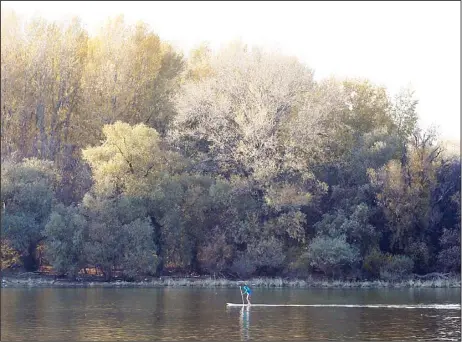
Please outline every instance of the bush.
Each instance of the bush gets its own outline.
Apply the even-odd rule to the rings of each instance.
[[[153,228],[149,219],[147,217],[142,219],[137,219],[129,223],[122,226],[122,241],[124,246],[123,257],[121,260],[121,266],[123,270],[123,275],[130,278],[143,274],[154,274],[159,263],[159,259],[155,252],[156,248],[153,241]]]
[[[279,270],[284,264],[285,259],[285,255],[283,249],[282,242],[273,237],[261,240],[248,246],[247,250],[250,258],[255,261],[255,264],[257,268],[257,271],[264,271]]]
[[[231,271],[236,273],[241,277],[247,277],[255,273],[269,275],[282,269],[285,263],[285,255],[283,249],[282,242],[273,237],[261,240],[252,243],[247,246],[247,250],[238,254],[238,256],[234,261],[231,268]]]
[[[309,260],[310,266],[320,269],[324,274],[334,276],[343,275],[345,271],[353,267],[355,263],[359,261],[360,257],[358,249],[352,246],[346,242],[345,236],[340,236],[334,238],[330,237],[319,236],[312,240],[308,247],[308,250],[305,257]]]
[[[2,237],[8,240],[10,246],[18,251],[21,255],[22,262],[26,270],[33,271],[39,267],[39,263],[36,257],[36,249],[42,238],[42,233],[51,213],[53,204],[55,200],[55,190],[58,177],[53,162],[33,159],[25,159],[19,163],[7,161],[1,163],[1,187],[2,217],[1,221]]]
[[[461,246],[452,246],[441,251],[438,255],[438,260],[439,267],[446,272],[460,272],[461,264]]]
[[[46,255],[55,270],[62,274],[67,274],[71,277],[75,277],[80,269],[85,265],[84,254],[85,234],[87,227],[87,221],[78,208],[73,206],[67,207],[59,203],[52,213],[48,222],[45,227],[44,234],[46,238]]]
[[[219,272],[223,271],[228,263],[232,259],[233,253],[233,249],[230,244],[226,243],[225,234],[223,233],[214,233],[213,238],[206,242],[205,245],[199,247],[198,253],[197,257],[200,269],[204,271],[212,273]]]
[[[293,246],[288,248],[286,252],[286,266],[283,271],[282,276],[287,277],[291,277],[291,278],[295,277],[299,278],[302,277],[304,278],[308,276],[310,272],[309,273],[310,267],[309,262],[306,257],[306,253],[303,252],[307,249],[299,246]]]
[[[363,263],[362,268],[366,275],[370,276],[374,278],[379,278],[380,276],[380,270],[385,263],[386,261],[387,255],[383,253],[379,250],[377,249],[373,249],[370,253],[365,256]]]
[[[407,255],[413,260],[415,268],[414,271],[417,273],[425,273],[428,271],[428,267],[430,260],[430,253],[428,247],[424,242],[420,241],[421,242],[414,242],[410,244],[408,248],[405,249]]]
[[[157,247],[154,243],[154,229],[150,220],[145,214],[144,210],[136,199],[126,197],[112,198],[93,197],[87,193],[84,202],[85,214],[89,217],[88,238],[85,243],[84,252],[89,263],[98,267],[102,270],[106,280],[110,280],[113,274],[113,270],[122,268],[124,276],[132,278],[138,275],[155,273],[159,260],[155,252]]]
[[[386,258],[384,263],[380,269],[380,278],[384,280],[393,281],[402,279],[409,275],[412,271],[414,266],[414,262],[410,257],[403,255],[388,255]]]
[[[231,267],[231,271],[236,274],[241,278],[246,278],[248,277],[256,271],[257,267],[255,264],[255,261],[250,259],[247,255],[247,253],[240,253],[237,258],[235,258]]]
[[[441,237],[440,238],[440,244],[442,249],[438,255],[437,260],[438,264],[440,268],[447,272],[460,272],[461,262],[460,232],[460,229],[444,229]],[[460,228],[459,224],[456,228]]]

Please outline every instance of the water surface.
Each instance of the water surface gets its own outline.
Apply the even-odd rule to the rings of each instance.
[[[164,288],[2,288],[1,293],[1,340],[77,340],[81,341],[122,340],[212,340],[295,341],[318,340],[446,340],[461,341],[460,289],[253,289],[253,304],[270,304],[275,306],[229,307],[226,303],[241,303],[240,289]]]

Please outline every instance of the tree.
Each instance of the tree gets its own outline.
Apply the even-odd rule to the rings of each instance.
[[[404,252],[413,258],[417,272],[423,272],[428,268],[430,259],[428,244],[431,227],[432,194],[436,185],[436,172],[440,164],[439,156],[441,152],[440,146],[434,146],[435,135],[431,132],[424,132],[414,131],[409,155],[405,160],[404,164],[397,160],[392,160],[377,173],[371,171],[372,182],[381,188],[377,196],[379,205],[383,210],[388,223],[388,228],[391,232],[391,247],[393,252]]]
[[[156,253],[157,248],[154,242],[154,229],[143,205],[142,200],[123,196],[112,198],[97,197],[87,194],[83,201],[83,208],[84,214],[88,219],[88,240],[86,240],[84,248],[86,257],[89,263],[102,270],[106,280],[110,280],[113,276],[114,270],[121,269],[123,274],[129,278],[143,274],[155,274],[159,260]]]
[[[325,236],[333,238],[344,236],[347,242],[356,248],[357,248],[363,258],[371,250],[378,247],[380,232],[369,223],[371,215],[371,210],[364,202],[354,207],[353,211],[348,217],[342,209],[335,212],[324,214],[322,220],[317,222],[314,227],[318,236]]]
[[[3,237],[9,241],[12,247],[20,252],[24,266],[28,270],[35,270],[38,266],[35,254],[37,246],[43,239],[42,233],[50,215],[55,199],[55,193],[58,177],[53,163],[49,161],[43,161],[32,158],[20,162],[10,161],[4,161],[1,166],[1,199],[3,207],[2,212],[2,229]]]
[[[404,89],[396,95],[392,103],[391,114],[394,124],[395,132],[400,139],[404,146],[412,136],[412,135],[417,129],[418,116],[416,111],[416,107],[418,102],[414,97],[414,92],[409,89]]]
[[[452,200],[456,206],[455,213],[456,211],[455,219],[456,217],[457,221],[451,229],[444,228],[441,236],[439,241],[441,248],[437,258],[438,265],[441,269],[445,271],[456,272],[460,272],[461,262],[461,237],[460,220],[461,218],[460,191],[452,196]]]
[[[66,207],[59,203],[54,209],[50,216],[49,220],[45,227],[44,234],[46,238],[46,254],[48,259],[55,270],[63,274],[68,274],[71,278],[75,278],[79,272],[86,264],[84,249],[85,243],[87,239],[88,229],[88,222],[85,216],[81,213],[79,208],[75,206]]]
[[[146,196],[155,189],[161,178],[173,170],[178,166],[176,154],[166,151],[161,148],[158,134],[155,129],[150,128],[143,124],[131,125],[119,121],[111,125],[104,125],[103,132],[105,139],[101,145],[87,148],[82,151],[83,159],[89,163],[92,171],[95,191],[101,194],[124,194],[136,196]]]
[[[160,186],[159,194],[153,203],[151,215],[154,216],[160,227],[159,241],[161,245],[161,252],[163,265],[167,268],[189,269],[198,270],[197,257],[199,246],[204,240],[210,237],[209,226],[207,215],[211,215],[210,210],[211,205],[209,191],[213,181],[210,177],[203,176],[185,175],[175,175],[165,180]]]
[[[359,251],[346,242],[345,236],[338,236],[333,238],[319,235],[313,239],[308,246],[308,250],[305,255],[306,258],[311,266],[317,268],[327,275],[335,277],[340,275],[349,269],[353,268],[355,264],[360,260]]]
[[[142,206],[146,212],[136,218],[142,219],[142,223],[139,227],[141,236],[146,237],[149,229],[153,228],[151,240],[159,245],[159,255],[165,259],[163,240],[167,235],[164,231],[173,232],[172,230],[159,231],[159,224],[167,225],[168,215],[158,211],[162,208],[160,201],[166,192],[164,190],[170,176],[174,176],[176,170],[181,170],[181,162],[176,153],[165,150],[161,146],[158,134],[154,129],[142,124],[132,126],[126,123],[116,122],[115,124],[103,126],[103,131],[106,138],[100,146],[90,147],[82,151],[83,157],[89,164],[92,170],[94,184],[92,188],[93,195],[86,200],[95,197],[94,202],[102,201],[102,205],[111,206],[109,200],[116,201],[124,197],[136,198],[143,203]],[[128,262],[120,260],[117,252],[111,252],[104,241],[104,245],[93,243],[89,245],[88,253],[95,256],[94,260],[106,260],[103,267],[107,275],[110,276],[110,267]],[[107,244],[111,245],[111,240],[115,244],[113,229],[118,226],[134,230],[135,226],[131,224],[133,220],[110,224],[107,222],[90,224],[90,232],[100,241],[107,240]],[[180,220],[179,213],[172,214],[176,207],[174,202],[167,210],[172,215],[172,220]],[[149,225],[143,220],[150,218]],[[170,244],[174,246],[176,239]],[[111,253],[106,257],[105,252]],[[172,221],[171,227],[175,226]]]
[[[414,267],[414,261],[409,257],[405,255],[387,255],[383,263],[380,268],[380,278],[386,280],[398,280],[402,279],[407,276],[411,273]]]
[[[171,139],[182,151],[196,162],[197,170],[205,171],[222,175],[228,178],[232,175],[249,177],[261,183],[285,174],[306,173],[310,150],[319,137],[317,133],[322,131],[322,101],[314,96],[315,89],[311,70],[294,59],[256,50],[250,51],[244,46],[236,45],[222,51],[211,59],[212,75],[199,81],[186,82],[177,100],[177,108],[178,114],[174,121],[171,133]],[[290,130],[304,128],[304,131],[296,136]],[[296,124],[303,122],[303,126]]]
[[[21,157],[36,157],[58,161],[65,147],[79,142],[79,130],[74,128],[73,120],[81,100],[81,79],[86,59],[87,36],[78,19],[73,19],[67,26],[56,23],[49,23],[43,20],[35,19],[25,25],[25,30],[21,29],[21,20],[14,18],[2,23],[2,32],[5,27],[5,34],[2,33],[2,142],[6,145],[1,154],[17,151]]]
[[[179,84],[180,78],[184,63],[182,57],[150,30],[146,24],[139,22],[134,25],[127,25],[122,15],[108,20],[97,35],[90,39],[88,50],[89,58],[83,79],[86,100],[86,104],[82,111],[84,124],[87,128],[87,141],[95,144],[100,136],[102,126],[106,124],[113,124],[117,121],[123,121],[133,125],[142,123],[157,130],[160,134],[164,134],[169,123],[175,113],[173,107],[173,97]]]
[[[196,48],[191,51],[189,57],[187,61],[186,80],[190,80],[199,81],[207,77],[212,76],[213,72],[211,64],[211,59],[212,53],[210,49],[207,44],[201,44]]]

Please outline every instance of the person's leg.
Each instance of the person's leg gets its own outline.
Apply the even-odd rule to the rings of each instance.
[[[250,304],[251,304],[250,301],[250,295],[251,294],[247,293],[247,303]]]

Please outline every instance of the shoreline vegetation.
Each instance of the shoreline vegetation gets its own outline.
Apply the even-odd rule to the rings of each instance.
[[[417,95],[410,88],[395,93],[367,79],[336,77],[317,79],[313,68],[295,57],[261,46],[250,46],[238,40],[214,50],[205,43],[184,53],[162,39],[145,23],[129,24],[121,17],[109,18],[92,36],[78,19],[64,22],[22,18],[2,11],[1,47],[1,217],[0,258],[2,270],[37,272],[47,269],[72,279],[107,281],[110,287],[112,280],[137,281],[165,275],[187,278],[167,281],[172,286],[227,286],[237,279],[255,279],[256,286],[312,286],[339,287],[396,286],[397,281],[414,286],[449,286],[448,274],[457,274],[460,280],[461,260],[461,160],[458,151],[447,151],[435,127],[422,128],[419,123]],[[219,275],[224,280],[187,280],[191,275]],[[18,283],[40,283],[32,276],[19,277]],[[39,278],[54,285],[66,282],[60,278]],[[346,283],[334,280],[382,280],[376,282]],[[149,286],[165,285],[165,280],[151,280]],[[427,276],[431,273],[446,275],[439,277]]]
[[[1,288],[36,287],[96,287],[107,288],[128,287],[126,288],[137,287],[153,288],[160,287],[180,287],[223,288],[236,287],[242,284],[243,280],[232,280],[224,278],[204,277],[153,277],[138,281],[113,280],[108,282],[93,278],[89,279],[78,278],[75,280],[71,280],[63,278],[58,278],[52,275],[41,275],[29,272],[18,274],[1,275]],[[336,288],[340,289],[357,288],[461,288],[461,280],[460,275],[455,274],[448,276],[442,276],[438,275],[425,279],[425,276],[415,276],[413,278],[394,281],[374,280],[361,280],[353,281],[345,280],[304,278],[257,277],[244,280],[254,288]]]

